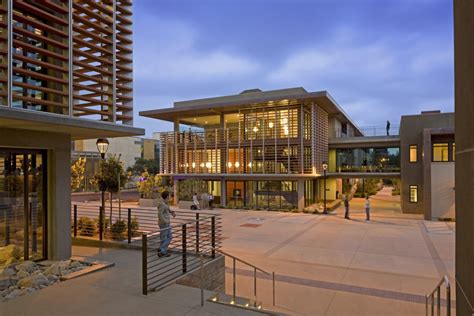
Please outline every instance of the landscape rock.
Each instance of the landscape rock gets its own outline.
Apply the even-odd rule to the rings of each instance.
[[[0,276],[0,290],[2,291],[9,288],[10,286],[14,285],[14,280],[7,276]]]
[[[31,287],[38,288],[43,285],[47,285],[49,284],[49,280],[42,274],[37,274],[22,279],[18,281],[17,286],[21,288],[25,287]]]
[[[25,271],[29,273],[31,273],[37,269],[38,269],[37,264],[31,261],[24,261],[23,263],[19,264],[15,267],[17,271]]]
[[[1,274],[2,276],[6,276],[10,277],[14,275],[15,275],[15,270],[11,268],[7,268],[3,269],[3,270]]]
[[[23,270],[21,270],[17,272],[16,276],[21,279],[24,278],[28,277],[30,274],[27,272]]]
[[[5,299],[7,299],[7,300],[15,298],[21,295],[21,290],[19,289],[15,289],[6,296]]]

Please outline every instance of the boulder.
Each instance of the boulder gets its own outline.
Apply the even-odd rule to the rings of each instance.
[[[25,278],[31,275],[26,271],[25,270],[21,270],[16,273],[18,274],[16,274],[19,279]]]
[[[6,276],[0,276],[0,291],[2,291],[9,288],[9,287],[14,285],[14,282],[10,277]]]
[[[69,269],[71,262],[70,260],[65,260],[67,261],[62,261],[56,262],[49,266],[44,272],[45,275],[52,275],[52,274],[60,276],[70,272]]]
[[[31,287],[35,288],[39,288],[43,285],[47,286],[48,284],[49,286],[49,280],[42,274],[37,274],[19,280],[17,284],[18,287],[23,288]]]
[[[11,244],[5,247],[0,247],[0,264],[9,265],[6,263],[13,260],[11,259],[17,260],[21,258],[22,254],[21,250],[18,246]]]
[[[37,264],[31,261],[24,261],[23,263],[19,264],[15,267],[17,271],[25,271],[29,273],[31,273],[38,269]]]
[[[70,263],[69,268],[70,269],[81,268],[82,266],[82,264],[78,261],[74,261]]]

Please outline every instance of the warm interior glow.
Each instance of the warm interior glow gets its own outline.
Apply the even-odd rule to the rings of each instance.
[[[196,163],[194,162],[192,162],[192,168],[195,168],[196,167]]]
[[[257,126],[256,125],[253,129],[254,132],[258,132],[258,130],[259,130]]]
[[[232,162],[228,162],[228,168],[232,168]]]
[[[240,163],[238,162],[239,161],[235,162],[235,167],[238,168],[240,167]]]
[[[273,122],[269,122],[269,128],[273,128],[274,124]]]
[[[211,168],[212,164],[211,166],[211,162],[207,162],[206,165],[207,168]]]

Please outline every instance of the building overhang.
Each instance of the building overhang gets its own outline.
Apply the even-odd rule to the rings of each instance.
[[[249,107],[266,106],[281,106],[299,104],[302,102],[315,103],[327,112],[330,117],[335,117],[344,123],[349,123],[354,126],[356,135],[362,136],[363,134],[360,129],[337,103],[327,91],[305,92],[304,89],[287,89],[289,93],[276,95],[261,93],[256,93],[249,96],[245,95],[241,95],[219,98],[213,98],[178,102],[179,106],[175,106],[171,108],[166,108],[139,112],[140,116],[174,122],[183,117],[217,115],[236,112],[240,109]]]
[[[277,181],[306,180],[321,178],[322,176],[319,174],[192,174],[188,173],[186,174],[183,173],[179,174],[163,174],[164,176],[168,176],[173,177],[174,180],[197,179],[206,180],[226,180],[230,181],[245,180],[273,180]]]
[[[385,179],[400,178],[400,172],[337,172],[333,173],[329,173],[327,174],[328,178],[338,178],[351,179],[374,178]]]
[[[110,137],[139,136],[145,134],[145,129],[125,125],[91,120],[35,111],[7,108],[9,107],[0,107],[0,128],[17,129],[44,132],[66,134],[70,135],[72,140],[88,139]]]
[[[335,138],[330,138],[328,144],[330,149],[341,148],[368,148],[391,147],[400,147],[400,138],[397,134],[396,136],[369,136],[357,137]]]

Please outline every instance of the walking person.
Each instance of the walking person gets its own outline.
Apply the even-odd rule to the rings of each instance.
[[[370,221],[370,207],[371,209],[369,197],[370,196],[366,196],[365,206],[366,216],[366,220],[369,221]]]
[[[209,209],[212,210],[213,208],[213,204],[214,198],[212,194],[213,193],[209,193],[208,197]]]
[[[168,248],[170,243],[172,239],[171,222],[171,214],[174,218],[176,215],[176,213],[170,209],[168,202],[169,202],[169,192],[164,190],[161,194],[161,199],[158,205],[158,224],[160,228],[160,246],[158,252],[159,257],[166,256],[164,257],[169,257]]]
[[[200,205],[197,193],[194,193],[192,198],[193,202],[194,210],[201,210]]]
[[[349,197],[347,193],[344,197],[344,201],[345,213],[344,218],[346,219],[350,219],[349,214]]]
[[[390,126],[390,122],[387,120],[386,128],[387,136],[389,136]]]

